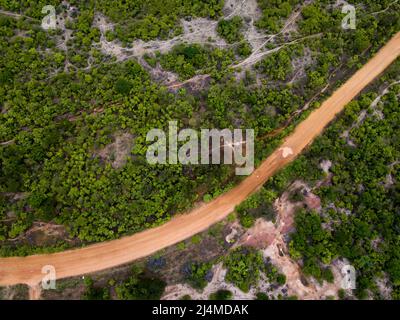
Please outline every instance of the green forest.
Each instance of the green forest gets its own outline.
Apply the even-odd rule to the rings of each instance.
[[[116,238],[156,226],[189,209],[197,202],[214,198],[239,182],[232,166],[206,165],[149,165],[146,160],[146,133],[153,128],[166,129],[170,120],[177,120],[179,128],[253,128],[256,134],[256,165],[276,148],[286,135],[344,81],[366,62],[392,35],[400,30],[399,4],[388,6],[390,1],[353,1],[357,8],[363,6],[362,13],[357,17],[357,30],[342,30],[341,25],[343,14],[328,1],[317,1],[303,6],[299,1],[257,0],[262,17],[253,24],[263,34],[278,33],[294,11],[301,10],[294,36],[279,34],[259,50],[275,50],[264,56],[251,67],[236,67],[256,50],[245,38],[244,29],[249,22],[237,15],[225,18],[223,0],[186,0],[68,1],[75,8],[70,15],[62,1],[0,0],[0,256],[6,256],[50,252]],[[379,105],[379,117],[369,107],[383,85],[397,81],[400,68],[398,63],[356,101],[350,103],[343,115],[319,138],[305,154],[265,185],[261,192],[250,198],[237,209],[240,222],[250,228],[258,217],[275,218],[271,204],[293,180],[301,179],[313,184],[324,175],[318,167],[321,160],[328,159],[333,163],[331,184],[316,189],[323,202],[323,214],[301,210],[296,216],[296,232],[291,236],[291,256],[301,262],[304,275],[328,281],[333,277],[328,266],[334,258],[343,257],[349,259],[359,272],[357,294],[361,299],[377,292],[373,277],[387,273],[394,287],[393,298],[400,298],[399,189],[398,86],[392,86]],[[129,49],[134,41],[168,40],[183,34],[181,19],[188,21],[198,18],[208,19],[215,23],[216,33],[227,45],[220,47],[212,43],[178,43],[168,52],[121,60],[103,51],[101,43],[105,40]],[[228,269],[227,279],[245,291],[253,284],[250,275],[262,273],[258,254],[237,250],[225,262]],[[165,283],[136,274],[117,290],[121,298],[158,296]],[[65,227],[69,237],[50,244],[30,243],[23,235],[37,222],[51,222]],[[182,81],[201,75],[209,76],[207,86],[199,91],[183,88],[175,91],[153,78],[153,68],[173,72]],[[39,27],[43,17],[42,6],[54,4],[57,14],[65,18],[65,29],[45,30]],[[187,281],[197,288],[205,287],[204,276],[211,266],[193,264]],[[361,110],[368,110],[368,117],[358,126],[350,129],[349,136],[356,147],[350,145],[339,135],[356,121]],[[124,162],[110,147],[117,144],[121,137],[127,137]],[[95,20],[100,12],[114,25],[103,34]],[[87,282],[88,296],[104,296]],[[245,265],[237,265],[235,255],[245,255]],[[385,188],[385,179],[389,173],[395,183]],[[304,62],[302,71],[295,67],[298,60]]]

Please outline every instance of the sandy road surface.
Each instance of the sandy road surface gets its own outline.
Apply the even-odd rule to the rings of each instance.
[[[213,224],[221,220],[233,211],[235,207],[270,178],[277,171],[293,160],[309,144],[319,135],[327,124],[364,88],[388,67],[400,54],[400,33],[398,33],[361,69],[305,120],[294,131],[285,141],[282,146],[269,156],[252,174],[236,187],[213,201],[194,210],[187,214],[177,216],[164,225],[117,240],[96,244],[80,249],[64,251],[59,253],[24,257],[13,257],[0,259],[0,285],[11,285],[21,283],[25,283],[31,286],[37,285],[44,276],[41,272],[43,266],[50,265],[55,267],[57,279],[84,274],[114,267],[151,254],[161,249],[174,244],[208,228]]]

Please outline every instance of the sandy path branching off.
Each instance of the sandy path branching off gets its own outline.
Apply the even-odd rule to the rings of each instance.
[[[0,14],[3,15],[4,15],[16,18],[25,18],[32,21],[39,21],[39,20],[25,15],[12,12],[8,11],[0,10]]]
[[[400,31],[364,66],[357,72],[328,99],[305,119],[284,142],[281,146],[272,153],[254,172],[237,186],[226,193],[186,214],[178,215],[168,222],[158,227],[116,240],[100,243],[79,249],[50,254],[36,255],[25,257],[10,257],[0,259],[0,285],[11,285],[21,283],[32,285],[38,284],[44,276],[41,271],[43,266],[51,265],[55,268],[58,279],[99,271],[120,265],[149,255],[164,248],[177,243],[206,229],[225,218],[234,210],[236,206],[261,187],[272,175],[292,161],[311,143],[347,104],[378,76],[396,59],[400,56]],[[283,154],[284,149],[291,149],[291,153],[284,158]]]
[[[115,24],[108,22],[107,18],[100,13],[96,13],[94,20],[94,26],[99,28],[101,33],[100,46],[101,50],[105,53],[116,57],[118,61],[123,61],[132,58],[140,58],[146,54],[152,54],[159,52],[164,54],[170,51],[176,45],[184,43],[209,44],[214,47],[225,48],[233,45],[227,43],[217,34],[217,30],[218,21],[201,18],[194,18],[189,21],[181,19],[180,23],[183,30],[182,34],[166,40],[152,40],[150,41],[136,40],[132,42],[130,48],[122,47],[118,41],[107,41],[104,34],[115,27]],[[224,7],[224,19],[229,19],[236,15],[245,18],[249,18],[251,22],[246,29],[250,29],[252,22],[257,20],[261,15],[256,0],[226,0]],[[263,36],[255,31],[247,35],[251,44],[258,39],[252,39]]]
[[[116,57],[117,62],[135,58],[142,62],[142,57],[147,54],[154,54],[158,52],[162,54],[168,53],[175,46],[182,43],[191,44],[207,44],[217,48],[226,48],[238,45],[236,44],[229,44],[217,34],[216,30],[218,22],[203,18],[196,18],[189,21],[182,19],[181,24],[183,28],[183,34],[166,40],[153,40],[149,41],[137,40],[133,41],[130,48],[125,48],[117,41],[107,41],[105,35],[106,31],[114,29],[114,24],[110,23],[102,14],[96,13],[94,20],[94,26],[99,28],[101,34],[99,48],[104,53]],[[297,43],[306,39],[320,36],[321,34],[313,35],[293,40],[282,44],[278,47],[271,50],[264,47],[269,43],[272,43],[277,37],[295,29],[295,25],[301,13],[303,7],[311,3],[311,0],[307,0],[300,6],[289,16],[281,30],[275,34],[269,35],[264,34],[257,30],[253,23],[261,17],[261,13],[256,0],[227,0],[224,9],[224,19],[229,19],[236,15],[244,18],[244,37],[249,43],[253,49],[251,55],[242,61],[231,66],[234,69],[250,67],[267,55],[271,54],[278,51],[286,46]],[[170,85],[170,88],[178,88],[187,83],[195,83],[203,80],[210,76],[206,74],[194,77],[184,82],[167,81],[166,85]]]
[[[230,290],[233,294],[234,300],[250,300],[254,299],[255,293],[254,287],[247,293],[243,292],[232,284],[225,281],[225,277],[227,270],[224,268],[222,263],[219,263],[212,267],[213,274],[213,278],[202,291],[199,291],[186,284],[180,284],[169,286],[166,289],[161,299],[164,300],[176,300],[180,298],[185,295],[190,295],[193,300],[208,300],[210,295],[220,289]]]

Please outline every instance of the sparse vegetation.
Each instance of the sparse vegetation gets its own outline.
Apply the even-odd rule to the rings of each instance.
[[[276,199],[277,195],[275,192],[262,188],[259,192],[251,196],[236,208],[237,214],[238,212],[240,222],[244,228],[249,228],[253,225],[256,218],[262,217],[266,219],[270,220],[274,219],[274,211],[272,206],[272,202]]]
[[[243,26],[243,22],[241,17],[237,16],[236,16],[231,19],[227,20],[222,19],[218,23],[217,31],[219,35],[223,38],[229,43],[234,43],[239,41],[243,39],[243,37],[241,34],[241,29]]]

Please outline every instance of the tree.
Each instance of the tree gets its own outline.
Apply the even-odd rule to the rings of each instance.
[[[166,283],[162,280],[158,278],[146,276],[142,271],[138,270],[133,270],[133,275],[116,287],[116,292],[119,299],[128,300],[159,300],[163,293],[166,286]]]
[[[85,287],[85,291],[83,294],[83,299],[86,300],[108,300],[110,299],[110,295],[108,289],[109,288],[103,288],[94,286],[94,283],[91,277],[85,277],[84,281]]]

